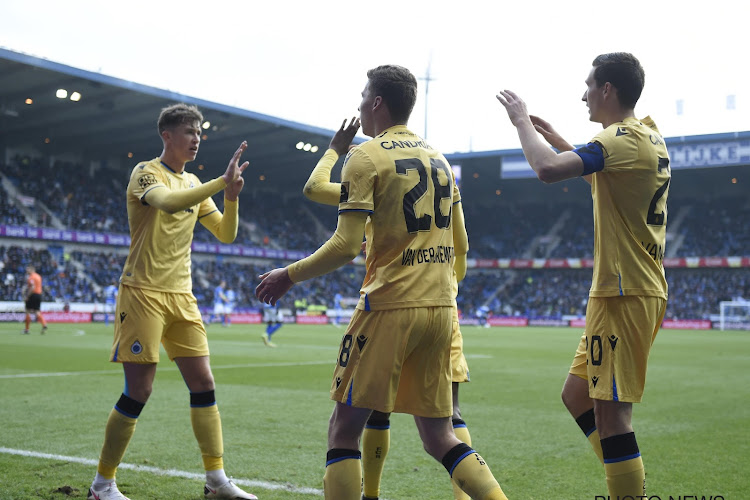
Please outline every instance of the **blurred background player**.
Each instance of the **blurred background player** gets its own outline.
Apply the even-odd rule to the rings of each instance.
[[[475,314],[476,317],[479,321],[479,325],[489,329],[490,325],[488,321],[490,313],[490,308],[485,305],[481,305],[476,309]]]
[[[160,156],[133,167],[126,194],[131,244],[121,277],[117,301],[114,338],[109,361],[122,363],[126,387],[109,415],[96,474],[88,493],[88,500],[128,500],[117,488],[115,474],[134,433],[137,421],[152,392],[161,345],[178,368],[188,389],[192,429],[201,453],[206,479],[203,491],[205,499],[258,500],[233,484],[224,471],[224,445],[205,328],[192,287],[190,250],[195,226],[199,220],[221,243],[232,243],[236,237],[238,225],[238,196],[244,184],[242,173],[249,163],[238,164],[248,144],[244,141],[233,155],[223,175],[204,183],[195,175],[185,171],[185,165],[196,158],[201,138],[202,113],[194,106],[176,104],[162,109],[157,125],[164,148]],[[211,196],[224,190],[224,213],[219,211]],[[162,425],[169,431],[174,423],[164,421]]]
[[[452,224],[458,224],[451,206],[461,198],[446,158],[405,127],[417,97],[416,78],[408,69],[393,65],[385,65],[369,70],[359,109],[363,132],[374,139],[349,151],[342,172],[338,224],[334,235],[312,255],[287,267],[263,273],[255,297],[272,305],[296,283],[325,274],[345,265],[359,254],[365,234],[367,242],[366,274],[359,302],[342,340],[331,388],[331,398],[336,402],[329,424],[324,487],[326,500],[359,500],[361,493],[361,467],[360,438],[371,411],[412,413],[426,452],[442,463],[453,479],[474,498],[482,500],[507,499],[483,458],[453,434],[450,418],[452,414],[450,351],[453,306],[454,244]],[[333,148],[324,153],[324,160],[334,165],[340,154]],[[417,265],[418,255],[431,255],[426,265]]]
[[[104,310],[105,322],[105,326],[108,326],[109,322],[109,315],[115,313],[117,294],[118,296],[118,285],[116,281],[114,281],[106,287],[104,292],[105,298]]]
[[[460,329],[457,305],[455,301],[458,291],[458,283],[465,277],[468,248],[468,239],[458,231],[454,231],[454,248],[455,255],[453,287],[454,296],[453,315],[453,326],[451,344],[451,356],[453,411],[452,421],[455,435],[463,442],[471,447],[471,437],[465,422],[462,418],[459,406],[459,383],[470,382],[468,366],[463,351],[463,341]],[[373,410],[365,427],[362,438],[363,500],[378,500],[383,469],[390,446],[390,414]],[[338,206],[341,190],[341,184],[330,181],[332,167],[336,162],[321,160],[312,171],[303,191],[304,195],[313,201],[327,205]],[[333,150],[340,156],[345,155],[359,127],[359,120],[352,119],[348,125],[344,122],[331,141],[329,148]],[[469,500],[469,496],[452,481],[455,500]],[[456,216],[463,220],[463,211],[454,206]],[[465,226],[464,222],[454,225],[454,229],[459,229]],[[362,252],[366,254],[366,241],[362,245]]]
[[[41,334],[47,333],[47,325],[44,317],[41,312],[42,294],[42,277],[36,271],[35,266],[29,265],[26,269],[26,283],[24,287],[23,294],[25,305],[25,327],[22,334],[29,334],[29,330],[31,321],[31,316],[34,315],[36,320],[42,325]]]
[[[213,311],[209,319],[208,324],[211,324],[215,322],[217,317],[222,322],[222,326],[226,326],[225,323],[226,318],[225,313],[227,301],[227,297],[225,293],[226,281],[222,280],[219,285],[214,288],[213,295]]]
[[[333,322],[334,326],[339,327],[340,319],[342,312],[342,303],[343,297],[341,293],[337,292],[334,296],[333,303],[334,301],[334,315]]]
[[[610,498],[646,498],[644,465],[632,425],[632,404],[641,401],[644,390],[649,353],[665,314],[668,289],[662,262],[666,239],[667,201],[671,177],[670,160],[664,140],[651,118],[636,119],[634,109],[644,87],[645,73],[638,59],[629,53],[617,52],[596,56],[585,82],[587,87],[582,98],[588,108],[590,121],[601,124],[603,128],[586,146],[575,148],[562,138],[546,121],[528,114],[524,101],[510,90],[501,91],[497,96],[517,130],[526,159],[541,181],[550,183],[581,176],[591,184],[594,218],[594,268],[586,315],[586,325],[562,391],[562,401],[588,439],[604,466]],[[538,133],[560,153],[556,153],[541,140]]]
[[[276,344],[271,341],[273,334],[283,326],[283,315],[279,308],[279,304],[277,301],[276,304],[272,304],[264,303],[263,306],[264,309],[263,320],[266,324],[266,330],[262,337],[264,344],[269,347],[276,347]]]
[[[225,309],[224,320],[222,326],[227,327],[231,326],[231,316],[233,312],[236,305],[236,292],[232,288],[228,288],[225,293],[227,301],[225,305]]]

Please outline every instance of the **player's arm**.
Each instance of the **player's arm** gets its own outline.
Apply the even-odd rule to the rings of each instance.
[[[331,182],[331,171],[339,157],[345,155],[348,151],[352,141],[360,125],[359,119],[353,117],[347,127],[345,119],[340,128],[335,134],[331,141],[328,149],[312,171],[303,189],[304,196],[315,202],[328,205],[339,206],[341,191],[341,184]]]
[[[360,251],[361,243],[364,235],[365,223],[369,213],[361,211],[342,212],[339,216],[337,228],[332,237],[313,254],[284,268],[276,269],[260,276],[261,282],[256,289],[256,297],[262,301],[273,305],[296,283],[310,279],[330,272],[343,266],[355,258]]]
[[[338,206],[341,192],[341,184],[330,182],[332,169],[339,157],[335,150],[328,149],[312,171],[303,189],[304,196],[312,201],[327,205]]]
[[[549,122],[535,115],[528,115],[535,129],[549,144],[560,152],[568,151],[572,151],[576,148],[563,138],[552,126]],[[581,178],[591,185],[592,173],[587,175],[582,175]]]
[[[200,185],[191,189],[173,191],[161,183],[143,193],[140,198],[142,202],[171,214],[179,212],[198,204],[222,190],[226,189],[225,197],[236,200],[236,196],[242,188],[244,181],[241,176],[249,162],[238,165],[241,155],[247,147],[247,143],[243,141],[232,157],[225,172],[222,176]],[[235,197],[230,196],[232,192],[236,192]]]
[[[465,276],[467,268],[467,255],[469,248],[468,236],[465,226],[465,221],[463,212],[460,201],[453,204],[452,215],[452,228],[454,243],[454,269],[456,276],[458,282],[462,281]]]
[[[205,210],[204,205],[209,206],[213,205],[213,210],[206,210],[208,214],[199,217],[199,222],[205,227],[221,242],[227,244],[231,243],[235,240],[238,229],[238,200],[232,201],[225,197],[224,202],[224,212],[222,213],[217,209],[211,198],[207,199],[201,207],[201,211]]]
[[[527,112],[525,103],[514,93],[510,91],[501,91],[496,97],[505,108],[512,123],[516,127],[526,159],[541,181],[547,183],[553,183],[591,173],[584,170],[584,163],[580,156],[571,151],[562,151],[558,154],[543,143],[537,134],[537,130]]]

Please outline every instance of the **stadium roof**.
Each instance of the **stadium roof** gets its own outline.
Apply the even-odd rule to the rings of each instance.
[[[250,147],[244,156],[255,166],[272,165],[275,174],[282,177],[295,173],[306,176],[327,146],[335,131],[323,129],[151,87],[0,48],[0,147],[31,147],[50,155],[72,153],[83,154],[85,160],[121,160],[125,166],[158,155],[162,146],[156,131],[156,119],[161,108],[178,101],[197,105],[211,125],[205,132],[208,137],[202,143],[197,163],[205,164],[207,171],[218,176],[224,170],[231,155],[242,140],[247,139]],[[318,154],[311,154],[295,147],[300,142],[318,146]],[[69,95],[64,98],[56,97],[57,89],[65,89]],[[70,100],[73,92],[81,93],[80,101]]]
[[[242,140],[247,139],[250,145],[243,158],[251,162],[250,186],[257,189],[266,188],[298,193],[317,160],[326,149],[335,131],[307,125],[132,82],[0,48],[0,149],[31,149],[51,156],[82,155],[84,161],[102,161],[123,171],[126,176],[135,162],[152,158],[160,153],[162,145],[156,130],[156,119],[160,108],[176,102],[197,104],[210,124],[196,163],[204,166],[203,179],[222,174],[231,155]],[[484,197],[515,192],[523,199],[525,181],[515,178],[509,191],[509,176],[500,174],[504,162],[503,170],[509,170],[514,159],[525,176],[533,175],[529,168],[522,165],[523,155],[520,149],[461,153],[446,155],[451,163],[463,165],[462,191],[467,195]],[[704,146],[725,141],[740,141],[738,161],[724,162],[730,153],[725,151],[714,166],[710,161],[686,165],[693,168],[750,164],[750,131],[732,133],[666,138],[668,146],[693,145]],[[300,143],[318,146],[318,151],[311,154],[295,147]],[[579,182],[572,180],[561,186],[568,193],[568,187],[577,190]],[[68,96],[64,98],[55,97],[58,89],[66,89]],[[73,92],[81,93],[80,101],[70,100]],[[256,182],[261,174],[267,182]],[[682,153],[683,164],[687,157]]]

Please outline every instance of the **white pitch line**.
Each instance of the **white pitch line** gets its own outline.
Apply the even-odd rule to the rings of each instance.
[[[89,375],[122,375],[123,371],[111,369],[110,370],[63,372],[31,373],[24,373],[0,375],[0,379],[36,378],[41,377],[55,377],[66,376]],[[286,362],[284,363],[265,363],[243,364],[229,365],[211,366],[212,370],[247,368],[266,368],[294,366],[329,365],[333,365],[335,361]],[[175,366],[169,366],[165,367],[161,367],[156,371],[175,371],[179,369]]]
[[[310,495],[323,496],[323,491],[315,488],[297,487],[290,484],[280,484],[257,480],[231,478],[235,483],[239,485],[251,488],[259,488],[267,490],[279,490]],[[0,453],[28,457],[38,458],[76,463],[85,465],[94,466],[98,464],[97,460],[23,450],[0,447]],[[199,480],[205,480],[205,474],[194,473],[172,469],[161,469],[156,467],[139,465],[125,463],[121,463],[117,469],[125,469],[149,473],[162,476],[178,477]]]

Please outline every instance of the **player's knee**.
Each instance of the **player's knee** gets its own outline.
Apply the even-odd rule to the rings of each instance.
[[[385,428],[389,427],[390,423],[389,418],[391,413],[384,413],[374,410],[373,410],[368,419],[367,424],[368,427]]]

